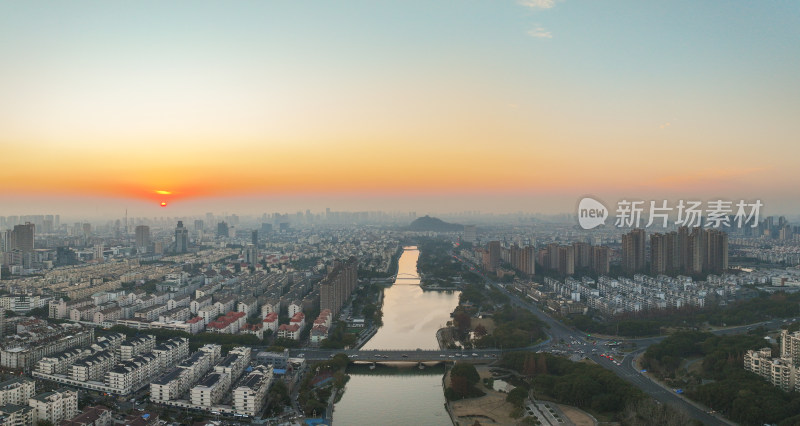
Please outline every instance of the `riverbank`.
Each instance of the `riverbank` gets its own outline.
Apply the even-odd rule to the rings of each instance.
[[[448,411],[455,426],[466,425],[472,425],[476,420],[482,424],[501,424],[505,425],[517,423],[517,419],[512,418],[510,414],[515,407],[510,403],[506,402],[506,393],[496,391],[483,385],[485,379],[493,378],[488,365],[475,366],[481,379],[479,386],[482,391],[486,393],[484,396],[456,401],[448,401],[447,405]],[[450,379],[448,370],[443,379],[443,391]]]
[[[444,405],[445,401],[443,390],[440,386],[445,372],[444,368],[437,365],[427,365],[421,370],[415,362],[406,368],[394,368],[376,363],[375,368],[371,369],[372,362],[366,359],[357,360],[360,365],[350,365],[347,370],[349,378],[343,396],[335,405],[333,420],[336,424],[380,424],[386,426],[404,426],[408,424],[421,424],[435,426],[448,426],[452,424]],[[364,338],[359,344],[362,350],[369,351],[373,349],[398,349],[411,350],[415,348],[438,349],[437,330],[443,328],[450,319],[450,313],[458,303],[458,292],[442,291],[424,291],[414,277],[418,276],[417,265],[420,251],[409,247],[400,257],[398,275],[402,278],[381,289],[377,296],[374,292],[370,302],[383,313],[383,325],[370,330],[364,330]],[[391,403],[387,403],[387,391],[391,398]]]

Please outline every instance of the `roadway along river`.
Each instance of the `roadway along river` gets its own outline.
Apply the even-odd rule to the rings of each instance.
[[[444,406],[445,401],[441,385],[442,376],[438,374],[425,374],[425,370],[413,375],[386,375],[352,374],[341,401],[334,406],[333,423],[339,425],[406,425],[410,424],[429,425],[452,425]],[[458,292],[422,291],[417,274],[417,260],[420,252],[414,247],[406,247],[399,260],[398,277],[394,285],[385,290],[383,306],[383,325],[377,333],[364,347],[362,351],[374,349],[402,349],[412,351],[416,349],[438,349],[435,333],[451,319],[449,315],[458,304]]]

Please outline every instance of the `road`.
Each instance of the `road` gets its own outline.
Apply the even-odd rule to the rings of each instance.
[[[497,289],[507,296],[513,305],[529,310],[549,327],[547,331],[551,336],[549,351],[570,353],[586,356],[635,386],[661,403],[668,404],[685,412],[691,417],[708,425],[728,425],[733,424],[722,417],[711,414],[697,404],[682,397],[652,380],[636,368],[633,362],[636,357],[641,354],[651,345],[663,341],[664,336],[625,340],[636,344],[637,350],[624,356],[622,361],[602,356],[612,351],[608,340],[597,339],[592,342],[586,341],[584,333],[569,327],[541,311],[538,307],[510,292],[503,286],[483,275],[480,270],[462,259],[455,257],[469,268],[483,277],[486,283]],[[726,328],[710,331],[714,334],[723,335],[741,334],[760,326],[770,329],[777,329],[789,320],[774,320],[750,325]]]
[[[504,351],[497,349],[451,350],[419,350],[415,349],[403,350],[346,350],[334,349],[330,350],[324,349],[292,349],[289,354],[293,357],[300,357],[312,361],[328,359],[339,353],[345,354],[353,361],[381,361],[385,362],[394,361],[420,362],[469,360],[473,361],[480,360],[490,361],[496,359]]]
[[[613,372],[618,376],[632,384],[661,403],[668,404],[686,412],[689,416],[702,422],[707,425],[728,425],[729,423],[709,413],[671,391],[664,388],[650,379],[635,368],[632,362],[635,356],[645,351],[647,346],[661,341],[665,337],[659,337],[635,340],[639,349],[626,355],[622,361],[610,359],[601,355],[612,351],[607,340],[598,339],[595,344],[586,340],[583,333],[568,327],[559,321],[545,314],[535,306],[521,299],[501,286],[487,279],[489,283],[509,297],[513,304],[526,309],[530,311],[550,327],[548,331],[552,337],[553,345],[558,345],[562,338],[568,345],[571,352],[587,356],[599,365]],[[726,330],[726,334],[736,332]]]

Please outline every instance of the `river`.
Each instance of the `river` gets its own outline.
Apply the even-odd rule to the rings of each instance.
[[[439,426],[452,425],[444,406],[445,401],[441,385],[441,374],[426,374],[424,370],[419,374],[405,375],[385,375],[351,374],[342,398],[334,407],[333,422],[337,425],[406,425],[410,424]],[[398,277],[392,286],[384,290],[383,309],[383,325],[372,339],[361,350],[380,349],[439,349],[435,332],[450,320],[450,314],[458,304],[458,292],[422,291],[417,273],[417,262],[420,252],[414,247],[406,247],[398,262]]]

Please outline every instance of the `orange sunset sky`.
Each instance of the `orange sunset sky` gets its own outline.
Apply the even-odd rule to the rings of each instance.
[[[593,194],[608,200],[698,198],[763,199],[767,213],[797,213],[800,182],[796,164],[800,148],[800,6],[795,2],[681,2],[497,1],[322,2],[0,2],[0,81],[1,215],[68,211],[89,214],[130,210],[143,214],[164,214],[157,203],[168,200],[170,212],[294,210],[298,209],[407,210],[421,213],[465,210],[551,212],[571,211],[580,195]]]

